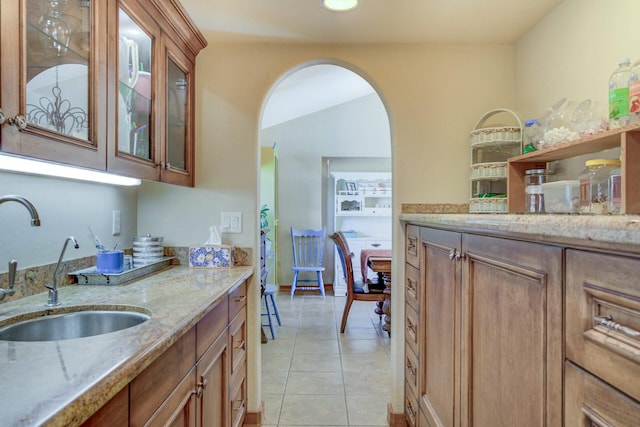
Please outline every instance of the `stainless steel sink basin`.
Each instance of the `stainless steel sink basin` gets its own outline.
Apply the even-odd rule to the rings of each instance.
[[[59,314],[50,314],[10,324],[0,328],[0,340],[11,341],[54,341],[81,338],[105,334],[121,330],[138,325],[150,319],[150,315],[146,313],[132,310],[111,310],[96,310],[76,311]]]

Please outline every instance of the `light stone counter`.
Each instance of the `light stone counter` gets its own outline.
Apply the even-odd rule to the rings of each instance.
[[[620,250],[636,253],[640,253],[640,215],[567,215],[547,214],[535,215],[513,214],[432,214],[404,213],[400,215],[400,221],[428,226],[458,229],[462,231],[497,234],[524,239],[577,247]]]
[[[115,305],[130,305],[151,311],[151,319],[134,327],[94,337],[48,342],[16,342],[0,341],[0,423],[3,427],[46,425],[67,427],[79,425],[125,386],[204,316],[212,305],[226,296],[226,292],[253,275],[253,267],[238,267],[226,270],[192,270],[182,266],[175,266],[129,284],[114,286],[97,286],[77,285],[60,288],[59,300],[63,303],[57,310],[71,310],[75,307],[89,307]],[[47,294],[43,293],[0,305],[0,327],[10,318],[45,309]]]

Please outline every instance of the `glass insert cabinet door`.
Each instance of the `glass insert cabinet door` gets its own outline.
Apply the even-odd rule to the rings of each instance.
[[[189,86],[188,73],[184,71],[170,58],[168,59],[167,80],[167,156],[168,167],[182,170],[186,170],[188,127],[188,102]]]
[[[90,52],[92,33],[90,1],[44,0],[27,0],[26,5],[26,44],[25,48],[26,68],[25,118],[27,126],[37,133],[52,134],[70,138],[73,142],[81,144],[92,144],[92,125],[95,121],[93,116],[90,84],[90,70],[92,66]]]
[[[125,153],[146,160],[152,160],[154,156],[154,148],[152,144],[152,69],[153,39],[125,12],[120,8],[119,13],[118,66],[118,134],[117,145],[119,153]]]

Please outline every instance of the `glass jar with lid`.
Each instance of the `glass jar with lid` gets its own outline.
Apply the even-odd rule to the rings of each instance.
[[[547,182],[548,177],[551,173],[546,169],[531,169],[525,171],[525,213],[541,213],[545,212],[542,184]]]
[[[580,212],[584,213],[605,214],[611,212],[612,192],[614,189],[611,182],[612,171],[620,168],[620,159],[604,158],[585,161],[585,170],[579,175],[580,189]]]

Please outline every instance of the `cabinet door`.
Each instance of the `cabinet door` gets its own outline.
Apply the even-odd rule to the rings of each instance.
[[[111,10],[110,28],[117,28],[110,37],[110,55],[116,59],[117,67],[111,68],[110,103],[112,107],[109,119],[109,146],[107,167],[110,171],[157,181],[161,175],[156,158],[160,157],[155,142],[158,137],[156,125],[156,96],[157,74],[156,53],[160,31],[157,25],[145,8],[135,1],[121,1],[117,10]]]
[[[194,105],[193,101],[195,88],[193,76],[195,67],[194,63],[184,52],[187,48],[181,49],[166,34],[163,38],[165,53],[165,63],[161,73],[162,85],[165,89],[164,100],[165,119],[163,120],[161,156],[161,181],[170,183],[190,186],[194,185],[193,167],[194,163]]]
[[[0,5],[0,60],[2,64],[0,75],[0,106],[7,118],[0,135],[0,147],[3,152],[104,170],[106,163],[106,127],[103,122],[106,115],[106,51],[106,2],[22,0],[3,0]]]
[[[147,427],[196,427],[196,386],[195,367],[193,367],[172,392],[158,409],[144,425]]]
[[[430,425],[439,426],[456,426],[460,424],[458,409],[459,405],[459,334],[461,263],[454,256],[460,252],[461,238],[459,233],[423,228],[420,235],[422,260],[423,287],[418,293],[421,299],[420,324],[423,340],[420,346],[420,369],[419,392],[420,404]]]
[[[130,394],[130,427],[146,425],[147,422],[169,396],[196,363],[196,329],[192,328],[160,356],[131,382],[129,386]]]
[[[462,279],[461,392],[461,426],[562,426],[562,371],[563,361],[562,344],[563,334],[562,311],[562,248],[538,244],[465,234],[462,246],[465,266]]]
[[[228,405],[228,387],[229,365],[228,335],[226,330],[209,348],[198,362],[196,368],[196,375],[198,379],[199,400],[198,405],[198,425],[210,427],[227,427],[229,422]]]

